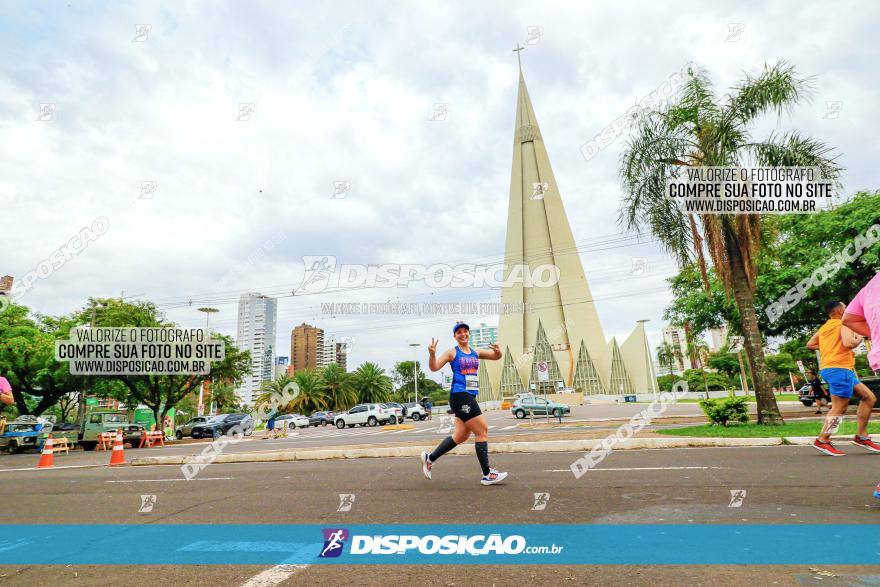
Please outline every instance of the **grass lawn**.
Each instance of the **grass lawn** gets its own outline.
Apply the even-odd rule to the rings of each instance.
[[[771,426],[752,423],[744,424],[732,424],[726,427],[715,425],[704,425],[656,430],[657,433],[678,436],[703,437],[772,437],[795,436],[816,436],[820,431],[823,423],[819,421],[813,422],[799,421],[785,424],[781,426]],[[843,423],[836,435],[854,435],[856,430],[856,422],[851,421]],[[880,434],[880,423],[869,422],[868,433]]]

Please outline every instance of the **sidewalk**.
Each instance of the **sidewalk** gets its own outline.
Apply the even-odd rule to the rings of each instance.
[[[171,456],[139,457],[132,460],[132,466],[165,465],[181,465],[189,463],[232,463],[265,462],[400,457],[418,457],[422,451],[434,448],[434,443],[382,446],[349,446],[326,448],[319,447],[218,455],[213,458],[194,456]],[[814,437],[736,438],[686,437],[651,437],[639,436],[625,440],[619,439],[611,446],[615,450],[661,449],[715,447],[747,447],[792,445],[803,446],[811,444]],[[495,441],[489,444],[490,452],[495,454],[516,453],[587,452],[600,445],[607,436],[600,438],[579,438],[525,441]],[[466,444],[454,448],[451,454],[471,454],[473,449]],[[850,436],[835,436],[833,440],[846,441]]]

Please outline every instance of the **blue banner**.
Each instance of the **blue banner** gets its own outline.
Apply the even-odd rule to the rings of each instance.
[[[393,524],[295,525],[150,524],[146,525],[7,525],[0,525],[0,560],[4,564],[188,565],[193,564],[512,564],[516,565],[595,564],[635,564],[644,565],[699,564],[813,564],[816,559],[815,544],[827,545],[821,556],[823,564],[880,564],[880,525],[737,525],[729,524],[693,525],[654,524],[648,525],[397,525]]]

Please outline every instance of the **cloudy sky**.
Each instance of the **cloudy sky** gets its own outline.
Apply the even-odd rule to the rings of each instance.
[[[667,297],[663,280],[675,271],[671,260],[649,242],[620,241],[618,163],[623,136],[587,161],[580,148],[690,61],[708,69],[720,92],[763,63],[786,58],[814,80],[813,97],[786,117],[761,120],[754,135],[796,128],[835,147],[845,168],[845,192],[880,188],[876,173],[880,147],[875,139],[880,55],[875,32],[880,6],[866,2],[712,3],[690,12],[681,3],[395,2],[231,2],[4,2],[1,7],[0,146],[1,273],[21,278],[98,217],[107,217],[111,228],[57,271],[36,281],[20,301],[38,312],[61,315],[81,307],[89,296],[124,296],[153,300],[181,326],[201,326],[200,305],[218,307],[211,326],[234,335],[237,297],[247,290],[279,296],[278,354],[288,355],[290,328],[304,321],[355,340],[349,362],[376,361],[385,368],[413,355],[409,342],[428,343],[433,335],[452,345],[449,326],[458,316],[332,316],[322,312],[321,302],[498,301],[497,289],[431,290],[421,286],[290,296],[303,280],[303,255],[334,256],[339,264],[491,262],[503,257],[516,93],[516,43],[524,44],[523,68],[546,145],[607,336],[626,336],[637,318],[648,318],[650,343],[657,346]],[[645,257],[647,274],[631,275],[632,257]],[[332,198],[338,181],[349,187],[342,198]]]

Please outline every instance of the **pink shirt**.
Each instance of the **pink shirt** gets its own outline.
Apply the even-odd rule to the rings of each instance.
[[[0,393],[11,393],[12,389],[11,385],[5,377],[0,376]]]
[[[864,286],[846,308],[846,313],[864,318],[871,333],[872,350],[868,354],[868,359],[872,370],[880,372],[880,272]]]

